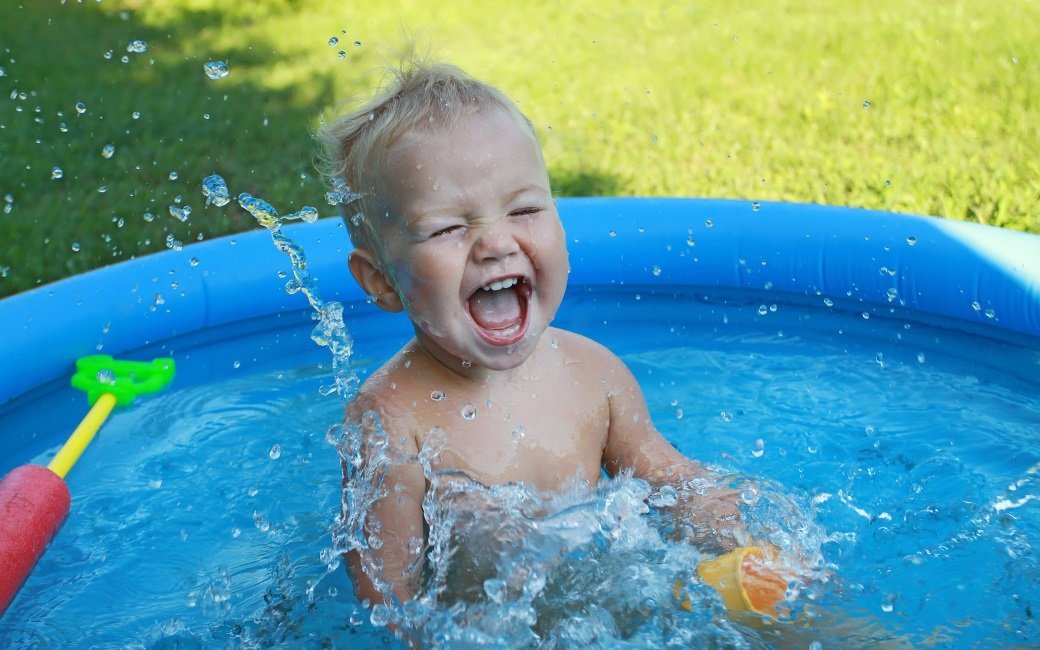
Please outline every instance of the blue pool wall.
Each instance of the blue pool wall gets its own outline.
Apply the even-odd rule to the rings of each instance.
[[[806,204],[697,199],[570,198],[557,201],[568,239],[572,271],[569,292],[600,286],[654,287],[681,286],[703,287],[706,294],[750,290],[775,300],[800,299],[823,306],[824,299],[871,316],[897,313],[987,336],[1040,345],[1040,236],[940,218]],[[78,357],[99,352],[121,357],[143,348],[161,349],[165,341],[241,322],[310,310],[303,296],[284,291],[289,259],[276,249],[267,231],[259,230],[193,244],[102,268],[0,300],[0,360],[0,407],[51,384],[66,382]],[[347,271],[346,260],[351,247],[341,220],[330,217],[313,223],[288,226],[286,232],[303,246],[323,299],[351,303],[365,300]]]

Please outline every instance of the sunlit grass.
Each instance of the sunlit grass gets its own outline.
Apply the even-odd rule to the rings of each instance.
[[[512,95],[537,126],[559,195],[701,196],[815,202],[938,215],[1040,232],[1040,2],[986,3],[953,0],[852,2],[712,1],[683,6],[664,2],[424,3],[347,3],[329,0],[235,3],[204,0],[41,3],[24,1],[0,4],[0,192],[9,198],[1,215],[0,296],[133,255],[253,227],[240,209],[204,207],[198,183],[211,172],[223,174],[234,193],[245,191],[264,197],[285,211],[309,204],[325,209],[310,134],[324,111],[379,81],[376,65],[411,32],[430,42],[435,55],[454,62]],[[211,60],[228,61],[231,75],[210,81],[201,66]],[[194,211],[186,224],[169,216],[178,199]],[[125,51],[134,38],[149,43],[143,55]],[[116,147],[111,159],[100,154],[106,143]],[[63,169],[62,179],[51,179],[53,166]]]

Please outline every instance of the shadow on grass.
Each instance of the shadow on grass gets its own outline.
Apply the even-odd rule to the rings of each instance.
[[[207,30],[236,29],[215,11],[191,11],[158,28],[145,26],[130,13],[101,5],[0,2],[0,23],[5,25],[0,82],[0,235],[5,243],[0,256],[0,297],[72,274],[183,243],[254,228],[256,224],[233,204],[221,209],[205,206],[200,189],[201,178],[216,172],[225,177],[233,194],[245,191],[264,197],[285,212],[322,201],[325,189],[314,167],[316,147],[309,134],[315,117],[334,100],[331,74],[300,66],[306,77],[277,90],[251,82],[243,70],[271,66],[285,59],[265,44],[238,39],[239,44],[196,55],[207,46],[196,41]],[[215,59],[232,61],[232,75],[213,81],[203,73],[203,63]],[[194,208],[186,223],[171,216],[171,204]],[[127,46],[136,39],[147,42],[147,52],[129,52]]]
[[[550,175],[551,185],[555,196],[563,197],[616,196],[621,188],[621,182],[617,176],[598,171],[563,169],[550,169]]]

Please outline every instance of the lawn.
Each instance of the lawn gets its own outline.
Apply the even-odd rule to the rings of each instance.
[[[315,165],[314,127],[339,101],[367,92],[381,77],[376,69],[410,33],[430,43],[433,53],[506,90],[537,125],[557,194],[721,197],[827,203],[936,215],[1040,233],[1040,0],[994,3],[955,0],[785,1],[670,3],[649,1],[348,3],[330,0],[291,0],[250,2],[115,0],[10,0],[0,4],[0,234],[0,296],[132,256],[255,227],[236,205],[206,207],[199,182],[214,171],[227,179],[233,194],[248,190],[288,212],[310,204],[331,215]],[[226,61],[230,74],[213,80],[202,69],[210,61]],[[170,207],[193,209],[185,221],[172,215]]]

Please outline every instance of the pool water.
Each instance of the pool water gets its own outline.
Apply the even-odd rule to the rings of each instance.
[[[657,427],[686,455],[762,482],[765,496],[751,515],[773,532],[807,536],[796,543],[821,555],[832,578],[805,591],[796,612],[815,621],[811,629],[728,619],[709,591],[690,577],[683,588],[698,597],[691,613],[677,606],[671,587],[684,567],[696,563],[697,550],[662,539],[638,504],[660,498],[631,478],[568,497],[551,515],[528,526],[536,541],[520,545],[526,569],[536,566],[543,592],[489,598],[444,612],[418,606],[403,612],[376,611],[377,620],[402,616],[420,626],[426,643],[454,646],[495,633],[500,642],[561,647],[764,646],[820,642],[823,647],[857,647],[885,640],[908,646],[996,647],[1035,642],[1040,634],[1032,609],[1040,605],[1040,502],[1040,348],[1035,341],[1001,341],[910,320],[907,314],[865,317],[851,305],[744,294],[706,296],[695,290],[571,290],[557,323],[606,343],[626,361],[643,387]],[[329,382],[328,353],[310,343],[307,315],[267,320],[142,351],[140,358],[170,354],[179,362],[174,388],[114,414],[68,479],[74,500],[70,517],[0,623],[0,638],[20,647],[366,647],[399,644],[355,599],[347,576],[330,547],[341,496],[339,456],[325,434],[342,417],[342,405],[322,387]],[[0,472],[31,458],[45,463],[82,400],[69,389],[52,387],[49,393],[0,411],[5,428],[32,429]],[[405,340],[408,325],[362,304],[348,307],[347,324],[356,338],[354,367],[362,375],[373,370]],[[480,498],[500,501],[495,517],[527,517],[509,505],[516,492],[474,489]],[[518,555],[500,560],[499,571],[517,567]]]

